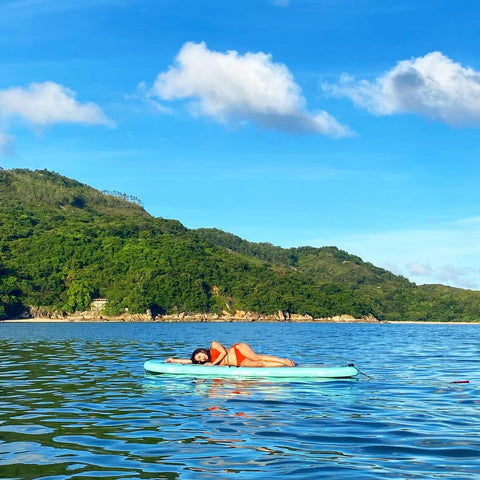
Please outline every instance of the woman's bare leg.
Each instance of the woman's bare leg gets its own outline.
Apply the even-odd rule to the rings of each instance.
[[[251,360],[247,358],[245,358],[241,363],[242,368],[243,367],[281,367],[285,366],[285,364],[274,361],[262,360]]]
[[[242,366],[267,366],[271,367],[280,366],[288,366],[292,367],[295,366],[295,363],[288,359],[283,359],[275,356],[269,355],[257,354],[248,344],[244,343],[240,343],[235,346],[246,358],[242,363]],[[247,365],[247,359],[251,363],[263,363],[263,365]]]

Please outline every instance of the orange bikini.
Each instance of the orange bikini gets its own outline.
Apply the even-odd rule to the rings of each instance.
[[[234,344],[231,348],[233,349],[235,356],[236,362],[236,366],[240,366],[244,359],[246,358],[237,347],[238,344]],[[211,362],[214,363],[223,352],[213,348],[210,348],[210,354]]]
[[[236,366],[241,366],[241,364],[246,357],[241,353],[237,346],[239,344],[234,344],[231,348],[233,349],[236,359]]]
[[[211,362],[214,363],[218,358],[221,354],[222,352],[213,348],[211,348],[210,351]]]

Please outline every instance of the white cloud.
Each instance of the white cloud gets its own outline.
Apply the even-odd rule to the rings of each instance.
[[[358,81],[347,75],[343,74],[338,85],[324,84],[323,89],[334,96],[350,98],[356,105],[367,109],[374,114],[385,115],[400,113],[414,113],[446,123],[452,126],[480,126],[480,73],[453,61],[439,52],[431,52],[425,56],[401,61],[393,68],[373,82],[362,80]]]
[[[59,123],[95,124],[112,126],[113,122],[105,115],[99,106],[92,102],[80,103],[75,99],[75,94],[72,90],[52,82],[32,83],[28,88],[14,87],[4,90],[0,90],[0,115],[5,118],[14,117],[19,117],[28,123],[40,126],[46,126]]]
[[[175,65],[170,67],[167,71],[159,74],[151,91],[164,101],[189,99],[192,114],[208,116],[223,124],[233,120],[238,122],[251,121],[263,127],[297,133],[311,133],[328,135],[334,137],[343,137],[353,134],[347,127],[342,125],[324,110],[314,114],[307,111],[305,99],[288,68],[283,64],[273,62],[271,55],[260,52],[241,54],[232,50],[225,53],[212,51],[203,43],[185,43],[176,58]]]

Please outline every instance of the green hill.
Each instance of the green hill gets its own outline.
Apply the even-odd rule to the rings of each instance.
[[[252,243],[216,229],[188,230],[177,221],[151,217],[141,206],[138,200],[115,192],[100,192],[88,186],[48,171],[17,170],[0,170],[0,318],[16,317],[28,308],[69,313],[88,309],[93,298],[107,298],[107,313],[118,314],[125,311],[143,313],[148,309],[154,314],[182,312],[213,312],[245,310],[267,315],[279,310],[320,317],[348,314],[359,317],[371,314],[380,319],[397,320],[477,320],[480,309],[480,293],[437,285],[419,286],[334,247],[315,248],[307,247],[284,249],[265,243]]]

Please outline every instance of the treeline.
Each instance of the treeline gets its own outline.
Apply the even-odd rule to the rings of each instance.
[[[139,313],[151,310],[152,315],[181,312],[214,312],[244,310],[267,314],[280,310],[319,317],[347,314],[359,317],[371,314],[380,319],[399,320],[476,320],[480,305],[480,293],[439,286],[420,287],[334,247],[282,249],[266,243],[254,244],[227,233],[210,229],[188,230],[177,221],[151,217],[138,203],[129,202],[125,196],[109,195],[49,171],[3,170],[0,174],[0,318],[16,317],[29,308],[69,313],[88,309],[93,298],[107,298],[107,314]]]

